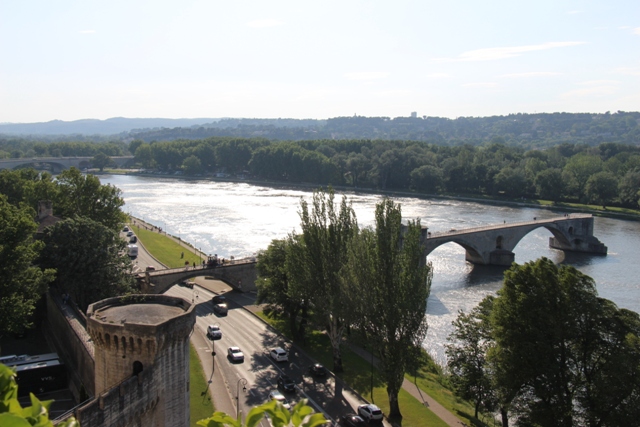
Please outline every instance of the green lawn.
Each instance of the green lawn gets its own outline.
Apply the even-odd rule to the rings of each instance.
[[[208,388],[208,383],[196,351],[192,345],[190,345],[190,410],[191,426],[196,426],[196,422],[209,417],[214,413],[215,409]]]
[[[175,240],[157,232],[147,230],[138,224],[134,225],[129,224],[131,228],[148,251],[163,264],[170,268],[175,268],[184,266],[186,260],[191,264],[201,264],[203,258],[194,254],[190,248],[188,243],[183,242],[180,244]]]

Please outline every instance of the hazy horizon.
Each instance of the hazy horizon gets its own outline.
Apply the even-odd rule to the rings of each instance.
[[[267,118],[322,119],[349,116],[405,117],[416,111],[419,117],[483,117],[521,113],[597,113],[640,110],[640,60],[635,52],[640,52],[640,2],[628,0],[598,1],[543,1],[527,3],[502,0],[485,3],[464,0],[456,2],[416,1],[329,1],[311,4],[292,1],[219,2],[202,0],[141,2],[61,0],[57,2],[0,2],[0,53],[4,65],[0,70],[0,123],[30,123],[118,118]]]

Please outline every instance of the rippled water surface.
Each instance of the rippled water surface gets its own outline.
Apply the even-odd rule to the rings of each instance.
[[[299,231],[298,209],[301,196],[309,201],[312,192],[294,189],[262,187],[243,183],[228,183],[114,175],[100,177],[102,182],[113,184],[122,190],[126,211],[192,243],[206,253],[215,253],[226,258],[247,256],[267,247],[272,239],[284,237],[293,230]],[[600,296],[613,300],[620,306],[640,313],[640,222],[595,218],[594,234],[610,249],[607,256],[568,254],[547,247],[551,232],[541,228],[527,235],[515,248],[516,262],[523,263],[545,256],[555,261],[568,263],[595,279]],[[475,266],[466,262],[464,249],[450,242],[431,253],[429,259],[434,268],[433,283],[427,311],[430,332],[423,346],[441,363],[445,362],[444,345],[458,310],[468,311],[485,296],[495,292],[501,285],[503,269],[495,267]],[[528,221],[534,217],[547,218],[563,215],[553,211],[528,208],[505,207],[440,199],[393,198],[402,205],[403,218],[418,219],[432,231],[443,231],[506,222]],[[382,196],[346,193],[352,202],[361,226],[373,225],[375,205]]]

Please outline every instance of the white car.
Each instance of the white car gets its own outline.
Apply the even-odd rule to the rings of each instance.
[[[374,404],[364,404],[358,406],[358,414],[363,418],[369,422],[374,421],[382,420],[383,416],[382,412],[378,406]]]
[[[243,362],[244,360],[244,355],[238,346],[228,347],[228,356],[232,361],[236,362]]]
[[[269,396],[271,400],[275,400],[281,403],[286,409],[290,410],[291,406],[285,397],[281,392],[277,390],[274,390],[270,392]]]
[[[213,339],[218,339],[222,338],[222,333],[219,326],[217,325],[209,325],[207,328],[207,334],[208,338]]]
[[[279,362],[284,362],[288,361],[288,355],[286,351],[280,347],[279,347],[272,349],[270,352],[270,356],[274,361]]]

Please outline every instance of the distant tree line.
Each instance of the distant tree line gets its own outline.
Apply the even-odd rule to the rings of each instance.
[[[480,145],[496,137],[504,138],[507,144],[531,148],[540,148],[566,143],[579,143],[589,145],[596,145],[603,142],[636,143],[640,140],[640,113],[619,111],[613,114],[567,113],[512,114],[506,116],[445,118],[441,117],[364,117],[360,116],[331,118],[326,120],[266,119],[224,119],[200,126],[155,129],[129,132],[130,137],[148,142],[182,139],[202,139],[212,137],[263,137],[271,140],[290,141],[333,139],[412,140],[444,145]]]
[[[556,202],[577,202],[638,208],[640,185],[640,146],[604,142],[594,147],[576,144],[563,144],[543,150],[528,150],[507,145],[499,137],[482,146],[446,146],[407,141],[342,140],[338,141],[322,140],[291,142],[271,142],[264,139],[212,138],[199,141],[174,141],[149,144],[138,140],[131,143],[130,148],[135,149],[135,160],[145,168],[169,171],[180,170],[191,176],[216,172],[232,174],[242,173],[269,180],[323,185],[327,184],[386,190],[414,191],[429,194],[465,194],[515,198],[539,198]]]

